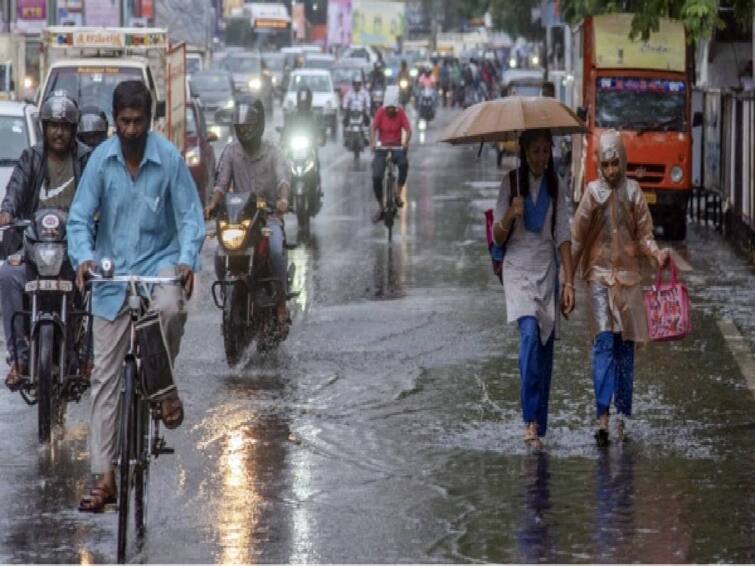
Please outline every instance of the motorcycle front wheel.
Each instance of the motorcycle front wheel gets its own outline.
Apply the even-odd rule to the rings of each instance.
[[[44,324],[39,328],[38,337],[37,383],[38,417],[38,434],[40,443],[46,443],[50,441],[52,427],[58,410],[58,403],[54,389],[54,327],[50,324]]]
[[[297,190],[295,197],[295,206],[299,228],[304,230],[308,229],[310,217],[306,194],[302,191],[300,194]]]
[[[249,332],[245,323],[248,306],[249,297],[246,285],[239,281],[230,288],[230,296],[223,312],[222,325],[222,330],[226,359],[229,367],[235,366],[239,361],[241,356],[249,341],[248,336]]]

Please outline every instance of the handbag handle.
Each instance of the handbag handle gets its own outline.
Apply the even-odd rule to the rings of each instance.
[[[669,255],[667,267],[659,266],[657,272],[655,284],[655,289],[660,288],[662,281],[664,272],[667,268],[671,270],[671,285],[678,285],[678,273],[676,265],[671,256]]]

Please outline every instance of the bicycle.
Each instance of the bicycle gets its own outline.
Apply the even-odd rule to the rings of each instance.
[[[392,230],[395,218],[398,212],[398,205],[396,201],[396,193],[399,189],[398,184],[398,164],[394,161],[393,154],[394,151],[402,151],[405,149],[401,146],[377,146],[374,151],[383,151],[387,153],[383,178],[383,207],[384,213],[383,217],[385,225],[388,230],[388,242],[392,242]]]
[[[127,283],[127,297],[128,311],[131,319],[129,347],[124,360],[120,405],[121,409],[118,457],[115,463],[118,476],[118,493],[117,506],[118,514],[117,563],[125,562],[130,502],[129,497],[132,490],[134,495],[134,519],[137,538],[143,538],[146,528],[147,501],[150,461],[162,454],[172,454],[175,450],[167,446],[159,430],[161,415],[160,400],[156,400],[147,392],[143,376],[139,380],[140,358],[136,329],[136,324],[152,311],[147,310],[145,295],[150,296],[148,285],[161,284],[182,285],[180,276],[152,276],[112,275],[112,263],[102,260],[102,273],[90,271],[90,283]]]

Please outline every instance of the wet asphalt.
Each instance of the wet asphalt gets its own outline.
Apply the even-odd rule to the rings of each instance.
[[[239,367],[229,369],[224,360],[219,313],[210,300],[213,240],[203,250],[204,264],[176,368],[187,415],[183,427],[167,434],[177,453],[159,458],[152,466],[147,538],[130,546],[130,562],[714,562],[755,561],[755,402],[741,358],[736,357],[720,323],[736,328],[751,361],[755,330],[755,272],[711,231],[693,225],[687,243],[673,246],[694,270],[685,274],[693,304],[693,334],[681,342],[650,345],[637,354],[634,419],[629,423],[629,441],[598,450],[592,438],[593,404],[584,287],[578,284],[578,311],[562,326],[551,395],[551,426],[543,452],[532,453],[521,443],[516,328],[506,324],[503,293],[488,266],[481,213],[494,204],[500,177],[493,152],[434,143],[453,113],[448,110],[430,125],[423,140],[416,134],[410,153],[409,195],[392,244],[388,245],[385,227],[369,221],[374,210],[368,154],[356,164],[339,143],[330,142],[321,152],[326,200],[308,235],[299,235],[293,216],[287,223],[288,240],[299,244],[288,256],[297,265],[292,333],[279,351],[260,357],[253,350]],[[75,510],[88,482],[87,424],[88,398],[69,408],[67,422],[50,446],[37,445],[35,411],[3,388],[0,396],[0,562],[114,562],[117,514],[87,515]]]

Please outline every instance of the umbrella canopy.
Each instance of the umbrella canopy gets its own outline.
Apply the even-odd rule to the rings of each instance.
[[[587,132],[584,123],[567,107],[555,98],[547,97],[532,97],[511,96],[500,99],[479,103],[470,107],[451,122],[444,132],[441,141],[453,144],[465,144],[516,140],[523,131],[536,129],[548,129],[554,135],[566,135]]]

